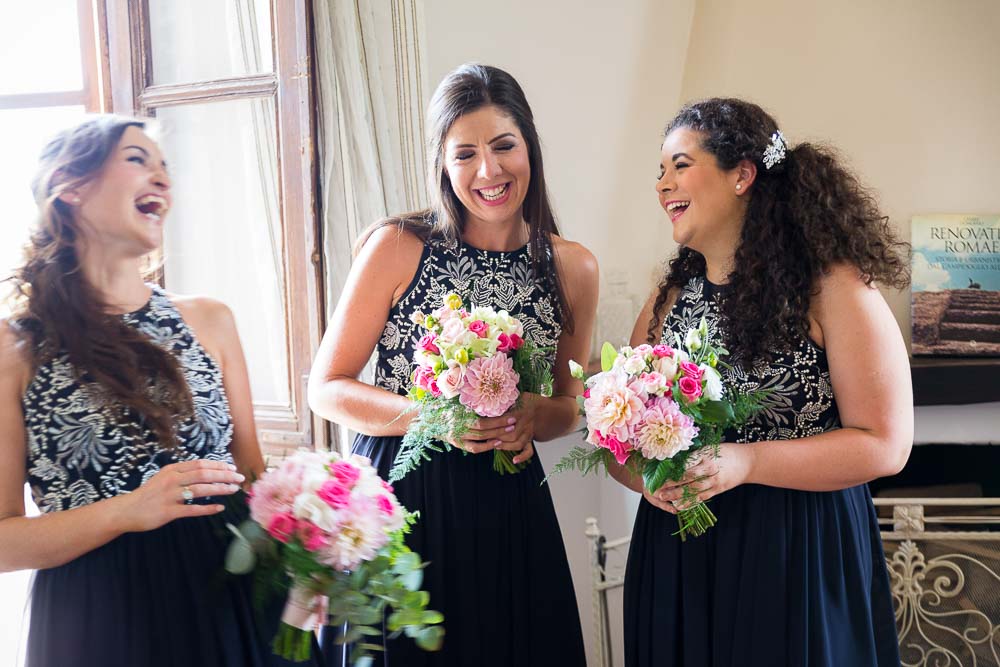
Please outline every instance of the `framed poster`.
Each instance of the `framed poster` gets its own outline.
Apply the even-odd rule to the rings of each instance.
[[[912,265],[912,352],[914,356],[1000,357],[1000,215],[973,215],[940,214],[914,216],[911,221]]]

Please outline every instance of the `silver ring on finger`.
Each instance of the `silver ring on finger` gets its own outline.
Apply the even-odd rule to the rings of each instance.
[[[194,493],[189,486],[182,486],[181,498],[185,504],[191,504],[194,499]]]

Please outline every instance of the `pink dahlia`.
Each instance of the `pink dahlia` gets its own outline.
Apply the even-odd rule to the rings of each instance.
[[[466,380],[461,389],[459,399],[461,403],[482,417],[496,417],[505,413],[514,403],[518,396],[517,384],[520,376],[513,370],[513,360],[501,353],[491,357],[473,359],[466,368]]]
[[[682,413],[676,402],[666,397],[661,397],[646,409],[643,420],[635,429],[635,447],[640,450],[646,459],[664,460],[690,448],[699,432],[691,417]]]

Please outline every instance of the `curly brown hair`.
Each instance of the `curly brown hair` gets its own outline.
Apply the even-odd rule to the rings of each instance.
[[[783,349],[797,337],[809,335],[809,308],[820,278],[833,264],[846,263],[856,266],[864,281],[902,288],[909,283],[908,244],[899,240],[879,208],[876,196],[848,170],[832,148],[805,142],[787,149],[785,159],[767,170],[761,158],[778,127],[776,121],[758,105],[738,99],[714,98],[685,105],[665,129],[665,135],[680,127],[699,132],[702,148],[714,156],[720,169],[731,170],[745,160],[757,165],[757,176],[753,183],[729,282],[739,288],[727,291],[720,304],[720,316],[734,360],[750,362],[770,357],[769,351]],[[693,277],[706,275],[705,257],[684,245],[669,263],[659,287],[646,337],[651,341],[658,340],[671,290],[685,286]]]
[[[94,116],[53,138],[43,150],[39,168],[32,184],[40,214],[25,252],[25,261],[12,275],[14,309],[10,322],[14,330],[30,342],[35,366],[65,353],[79,380],[92,384],[105,399],[140,414],[164,448],[175,445],[174,422],[193,412],[191,393],[176,358],[110,312],[98,292],[83,275],[78,254],[79,230],[72,208],[59,197],[98,178],[103,167],[128,127],[145,128],[145,121],[109,115]]]

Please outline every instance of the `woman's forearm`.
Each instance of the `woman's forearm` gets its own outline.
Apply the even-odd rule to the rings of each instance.
[[[857,428],[842,428],[814,436],[793,440],[757,442],[750,445],[753,459],[746,482],[785,488],[810,491],[828,491],[852,487],[882,477],[894,475],[900,471],[908,458],[911,443],[898,436],[877,433]]]
[[[627,488],[641,494],[643,490],[643,481],[639,476],[630,472],[625,466],[613,462],[608,465],[607,469],[610,476]]]
[[[574,397],[565,396],[554,396],[549,398],[541,397],[536,398],[537,403],[535,419],[534,439],[538,441],[549,441],[569,433],[576,427],[579,417],[579,408]]]
[[[374,436],[401,436],[418,413],[414,411],[407,412],[412,406],[412,402],[405,397],[351,378],[338,378],[310,385],[308,394],[311,409],[325,419],[346,426],[355,431]]]
[[[17,516],[0,519],[0,572],[28,569],[44,569],[60,566],[111,541],[129,530],[126,496],[118,496],[113,498],[102,500],[80,508],[49,513],[34,517]]]

